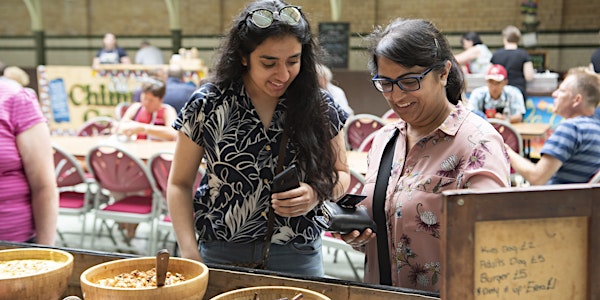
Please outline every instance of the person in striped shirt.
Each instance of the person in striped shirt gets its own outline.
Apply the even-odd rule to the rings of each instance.
[[[53,245],[55,241],[59,202],[54,170],[54,164],[49,131],[46,118],[42,114],[35,91],[28,88],[24,88],[14,80],[4,77],[0,77],[0,231],[0,240],[16,242],[34,242],[38,244]]]
[[[593,116],[596,107],[600,101],[600,76],[583,67],[571,68],[565,78],[559,86],[553,93],[554,103],[553,109],[554,113],[564,118],[544,144],[541,151],[541,158],[536,164],[516,153],[506,146],[511,165],[516,172],[520,174],[532,185],[580,183],[588,182],[591,178],[600,168],[600,121]]]

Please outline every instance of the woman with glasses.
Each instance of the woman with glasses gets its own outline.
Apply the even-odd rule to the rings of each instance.
[[[385,28],[376,29],[369,37],[370,70],[375,75],[372,80],[375,87],[400,118],[398,122],[386,125],[375,138],[369,153],[369,164],[363,193],[368,196],[363,202],[372,214],[377,226],[376,236],[369,228],[363,232],[354,231],[341,237],[349,244],[366,253],[365,282],[431,291],[440,291],[440,222],[443,191],[453,189],[485,189],[509,186],[509,165],[502,138],[487,121],[472,113],[459,100],[464,87],[463,75],[444,35],[429,22],[424,20],[397,19]]]
[[[219,51],[211,75],[185,105],[174,125],[179,134],[167,192],[169,208],[182,256],[211,263],[264,268],[275,271],[317,276],[323,276],[320,229],[313,220],[321,201],[339,198],[350,184],[342,130],[347,114],[318,86],[316,46],[309,24],[299,8],[276,0],[253,2],[236,18]],[[296,164],[298,171],[299,187],[277,193],[272,192],[274,175]],[[196,192],[192,192],[195,175],[203,157],[206,162],[206,173]],[[199,246],[196,240],[196,232],[199,237]]]

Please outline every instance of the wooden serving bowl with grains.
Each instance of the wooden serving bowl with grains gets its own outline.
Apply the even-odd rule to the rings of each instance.
[[[321,293],[306,289],[288,286],[258,286],[256,287],[252,287],[239,289],[223,293],[212,298],[209,300],[331,300],[330,298]]]
[[[82,293],[85,300],[107,299],[114,300],[150,299],[173,300],[201,300],[206,292],[208,282],[209,270],[207,266],[200,262],[182,258],[173,257],[169,259],[165,285],[158,287],[156,283],[156,257],[143,257],[141,258],[121,259],[100,264],[85,270],[80,277]]]
[[[73,270],[73,257],[69,252],[54,249],[40,248],[19,248],[15,249],[0,250],[0,300],[29,299],[34,300],[38,299],[49,300],[53,300],[60,299],[67,288],[69,279]]]

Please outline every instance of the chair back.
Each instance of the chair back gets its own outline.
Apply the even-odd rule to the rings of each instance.
[[[376,131],[374,132],[373,132],[366,137],[356,150],[362,152],[368,152],[370,149],[372,145],[374,139],[377,134],[377,131]]]
[[[144,163],[138,158],[116,145],[100,145],[92,148],[86,157],[86,162],[89,169],[101,187],[112,192],[129,193],[150,190],[157,191],[154,180]]]
[[[523,141],[521,135],[510,123],[503,120],[491,118],[488,120],[500,134],[504,141],[504,143],[511,147],[511,149],[523,156]]]
[[[55,169],[56,182],[58,187],[66,187],[75,186],[86,182],[87,178],[83,169],[79,161],[75,157],[56,145],[52,145],[53,156]]]
[[[123,115],[124,115],[127,110],[131,105],[133,103],[129,102],[119,102],[115,107],[115,115],[117,120],[121,120]]]
[[[350,150],[357,149],[367,136],[385,126],[385,121],[381,118],[377,116],[369,114],[358,114],[348,119],[345,125],[344,131],[346,140],[346,145]]]
[[[151,156],[148,161],[148,165],[155,180],[157,187],[166,201],[166,194],[169,174],[174,154],[171,152],[158,152]],[[194,185],[194,189],[197,188],[205,172],[203,168],[199,168]]]
[[[88,120],[78,129],[77,134],[79,136],[91,136],[106,135],[110,135],[113,124],[115,120],[109,117],[100,116]]]
[[[600,168],[590,180],[588,183],[600,183]]]
[[[352,169],[350,169],[350,184],[346,192],[346,193],[351,194],[361,194],[363,188],[365,184],[365,180],[364,176],[360,173]]]
[[[166,193],[168,181],[168,177],[172,163],[173,155],[172,153],[163,152],[154,154],[148,161],[148,165],[155,180],[158,189],[161,193],[166,200]]]

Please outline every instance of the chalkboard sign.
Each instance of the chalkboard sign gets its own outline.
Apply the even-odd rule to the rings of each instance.
[[[474,263],[475,299],[565,299],[563,295],[570,295],[569,299],[584,299],[586,293],[587,261],[583,258],[587,256],[588,247],[587,242],[588,230],[586,217],[572,217],[570,218],[555,218],[523,220],[477,222],[475,226],[475,254]]]
[[[319,42],[326,52],[326,55],[323,59],[326,65],[332,68],[348,68],[349,38],[349,23],[331,22],[333,23],[319,23]]]
[[[595,255],[600,249],[600,238],[596,233],[600,228],[600,185],[573,184],[499,189],[493,190],[457,190],[444,192],[441,228],[442,250],[442,280],[441,299],[483,300],[492,299],[569,299],[576,300],[593,299],[600,294],[600,270],[600,261]]]

